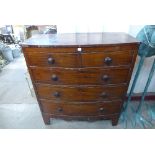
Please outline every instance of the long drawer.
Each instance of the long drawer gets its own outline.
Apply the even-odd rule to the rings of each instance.
[[[104,67],[117,66],[130,65],[132,60],[133,55],[133,51],[124,51],[106,52],[88,52],[79,54],[74,52],[72,53],[54,53],[36,52],[28,52],[27,55],[30,67],[31,66],[52,67],[66,67],[70,68],[87,67]]]
[[[119,101],[110,102],[102,103],[97,103],[83,104],[85,103],[77,104],[67,104],[63,102],[57,102],[57,103],[47,100],[42,100],[40,101],[41,103],[44,114],[45,113],[60,115],[67,115],[80,116],[89,115],[87,116],[98,115],[107,115],[111,114],[120,113],[122,105],[123,104]]]
[[[42,84],[36,84],[38,94],[40,99],[46,99],[58,101],[103,101],[119,99],[123,99],[126,91],[127,87],[126,85],[110,86],[76,86],[78,87],[70,86],[65,86],[59,85],[61,86],[56,85]]]
[[[64,85],[88,85],[95,84],[99,85],[104,84],[109,84],[126,83],[128,78],[129,70],[128,68],[113,68],[109,69],[97,68],[87,68],[75,69],[65,68],[67,69],[61,68],[49,68],[37,67],[33,67],[32,66],[31,71],[33,75],[33,78],[35,82],[40,82],[52,84],[57,85],[63,84]]]

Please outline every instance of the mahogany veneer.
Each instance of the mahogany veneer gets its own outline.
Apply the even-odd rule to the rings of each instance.
[[[112,119],[112,125],[116,125],[118,121],[130,80],[136,57],[139,43],[136,39],[125,33],[70,33],[72,34],[37,35],[25,41],[22,45],[22,47],[32,81],[40,107],[45,124],[50,124],[50,118],[59,118],[69,120],[87,120]]]

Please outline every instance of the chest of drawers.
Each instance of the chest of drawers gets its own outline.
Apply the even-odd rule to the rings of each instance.
[[[37,35],[25,41],[22,46],[28,69],[30,74],[37,98],[45,124],[50,124],[50,118],[58,118],[70,120],[91,120],[108,119],[112,120],[112,125],[116,125],[120,115],[130,80],[137,53],[139,42],[134,38],[124,33],[73,33],[69,34],[41,35]]]

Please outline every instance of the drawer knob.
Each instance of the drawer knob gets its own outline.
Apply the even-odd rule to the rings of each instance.
[[[108,97],[107,93],[103,92],[101,95],[101,97],[106,98]]]
[[[60,97],[60,93],[58,92],[54,92],[53,95],[55,97]]]
[[[55,60],[53,58],[49,57],[48,60],[48,64],[54,64],[55,62]]]
[[[58,108],[57,110],[58,112],[62,112],[64,110],[62,108]]]
[[[110,65],[112,62],[112,58],[108,57],[107,56],[104,60],[104,62],[108,65]]]
[[[102,78],[102,80],[106,81],[106,82],[110,79],[108,75],[103,75]]]
[[[57,81],[58,79],[57,75],[53,74],[55,75],[52,75],[52,79],[53,81]]]
[[[105,112],[105,110],[102,106],[99,110],[101,112]]]

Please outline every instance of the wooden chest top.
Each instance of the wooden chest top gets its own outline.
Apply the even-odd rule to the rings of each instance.
[[[49,34],[41,34],[35,35],[31,38],[27,40],[23,43],[22,44],[23,47],[28,47],[26,46],[33,47],[45,47],[66,46],[87,46],[91,45],[95,46],[104,45],[111,45],[109,46],[120,44],[120,45],[135,44],[139,43],[136,39],[129,35],[125,33],[111,32],[104,32],[102,33],[75,33]]]

